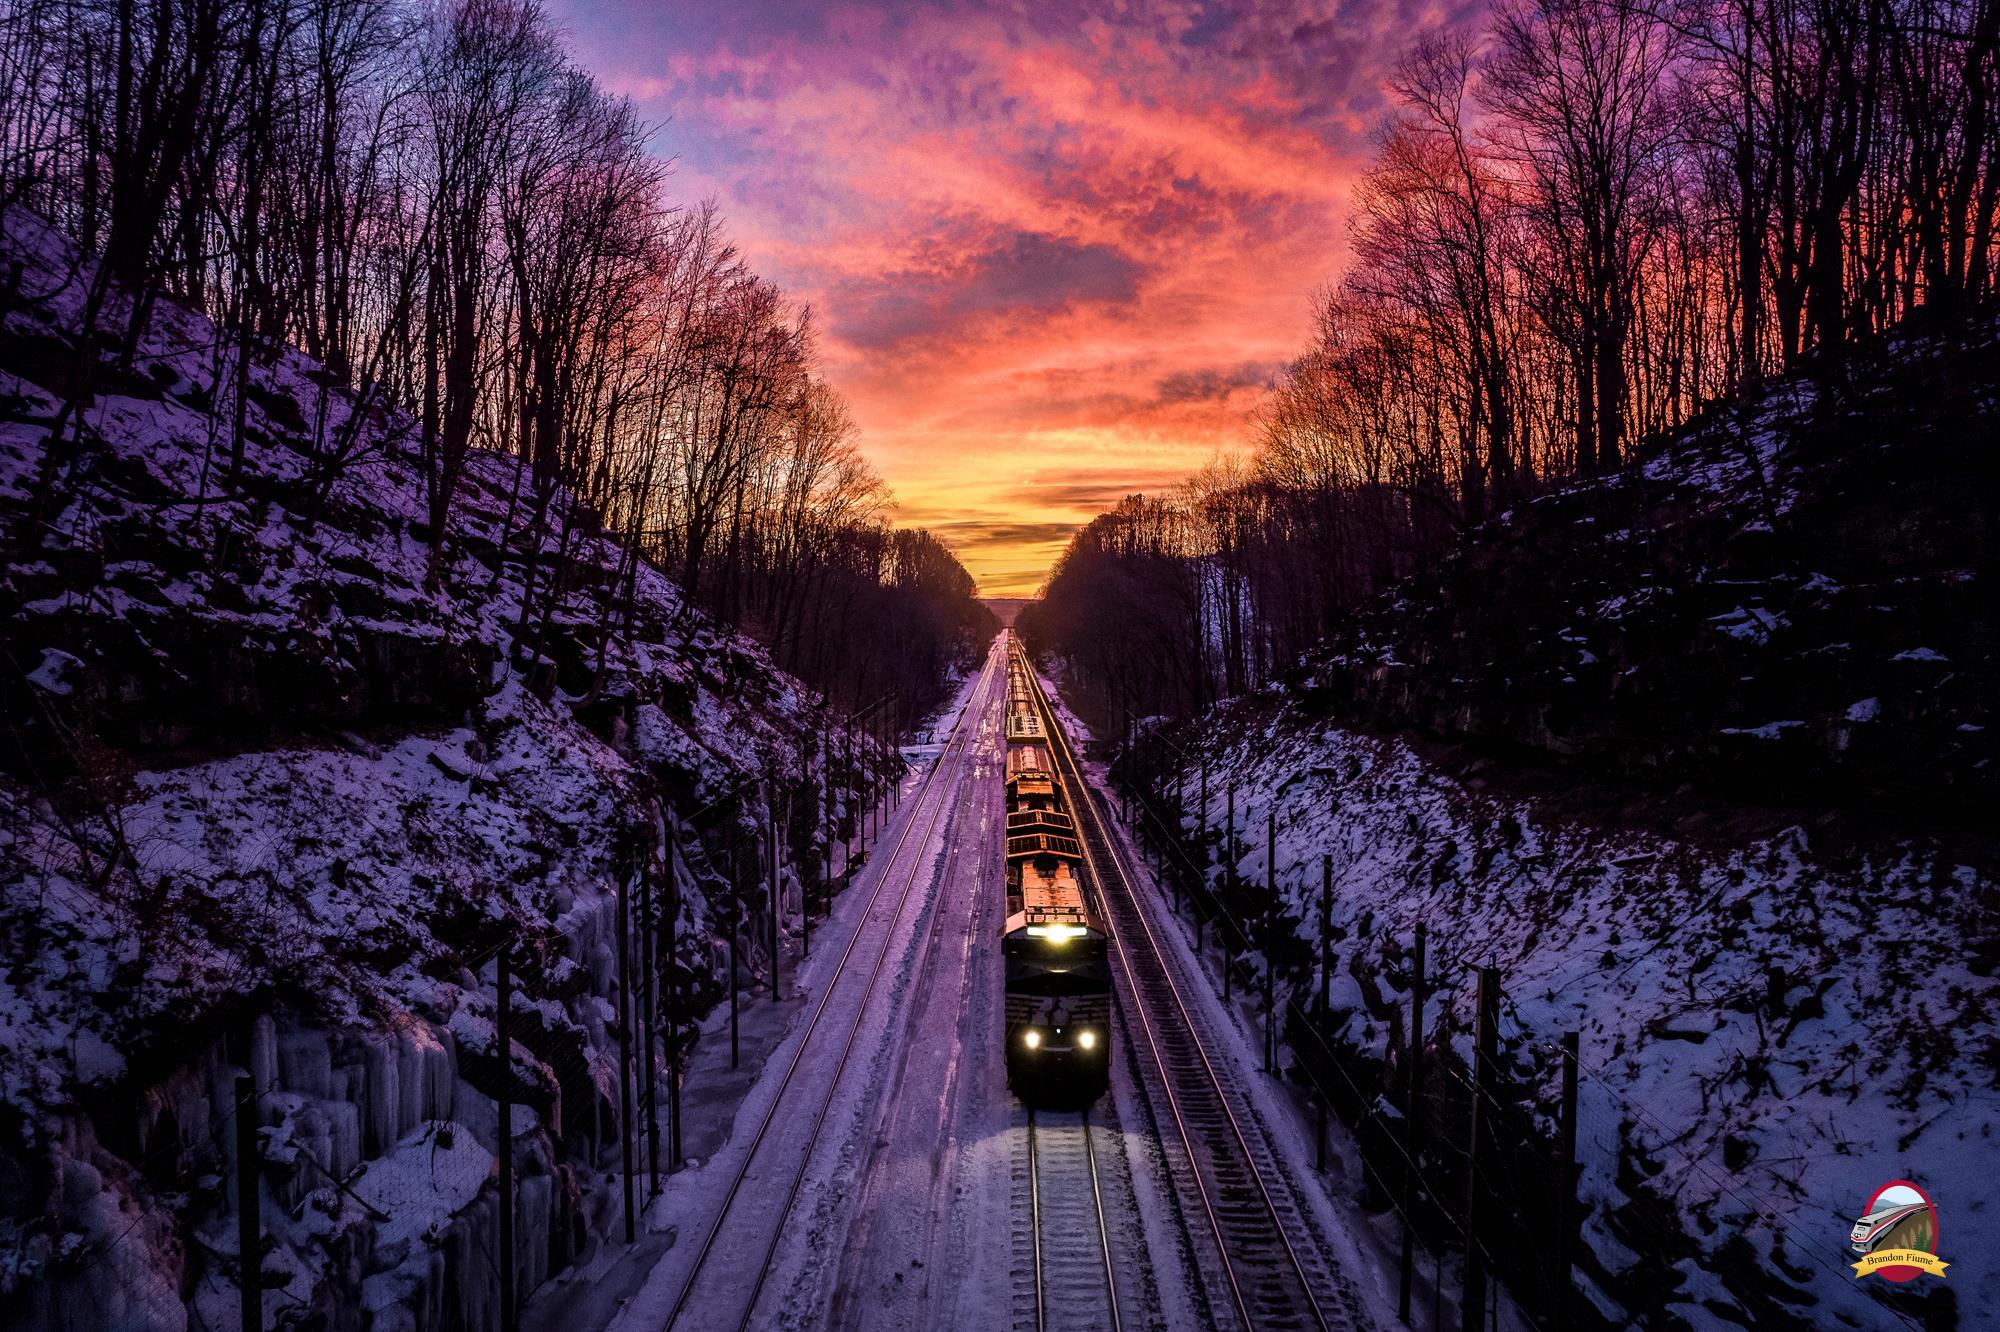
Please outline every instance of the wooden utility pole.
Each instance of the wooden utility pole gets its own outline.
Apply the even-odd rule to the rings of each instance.
[[[1416,1204],[1422,1188],[1420,1168],[1422,1131],[1422,1067],[1425,1046],[1424,1019],[1427,996],[1427,928],[1421,921],[1416,927],[1415,936],[1405,1122],[1404,1232],[1402,1236],[1398,1315],[1407,1324],[1410,1318],[1414,1257],[1414,1220]]]
[[[1263,960],[1263,999],[1265,1014],[1265,1073],[1274,1073],[1276,1065],[1276,1018],[1273,1007],[1274,993],[1274,971],[1272,948],[1276,934],[1277,905],[1278,901],[1275,883],[1275,809],[1267,811],[1266,893],[1263,914],[1262,946]]]
[[[771,990],[774,1001],[781,997],[780,951],[782,907],[780,893],[781,872],[778,827],[776,816],[776,782],[768,778],[765,783],[766,825],[768,852],[770,909]]]
[[[514,1332],[517,1326],[514,1236],[514,1188],[512,1123],[511,1002],[512,980],[508,945],[504,943],[496,956],[496,1040],[499,1058],[497,1109],[498,1198],[498,1268],[502,1332]],[[629,1208],[629,1154],[627,1160],[627,1195]]]
[[[660,1058],[654,1044],[660,1036],[660,898],[652,886],[652,873],[646,876],[646,927],[640,936],[646,943],[646,1172],[652,1176],[652,1198],[660,1197]],[[662,817],[662,842],[660,853],[670,873],[674,867],[664,834],[664,821]],[[652,869],[652,857],[645,868]]]
[[[684,1153],[681,1111],[682,1069],[680,1051],[676,1048],[669,1060],[670,1146],[669,1169],[678,1169],[684,1162]]]
[[[1200,759],[1200,802],[1199,841],[1202,855],[1201,876],[1202,897],[1212,899],[1207,872],[1209,854],[1208,829],[1209,803],[1208,762],[1205,747]],[[1194,907],[1197,920],[1196,950],[1198,958],[1204,943],[1203,935],[1207,918],[1202,909],[1202,903],[1198,900]]]
[[[656,900],[652,873],[653,859],[649,853],[644,876],[640,937],[644,991],[645,1020],[643,1050],[645,1077],[644,1099],[647,1153],[652,1196],[657,1196],[660,1186],[657,1055],[655,1042],[658,1034],[658,962]]]
[[[667,817],[665,960],[663,983],[666,994],[667,1026],[665,1053],[669,1065],[670,1139],[669,1169],[677,1168],[681,1161],[680,1090],[678,1035],[679,1000],[677,949],[679,904],[678,891],[678,829],[673,815],[670,810]]]
[[[740,1063],[740,989],[738,982],[739,970],[739,939],[741,932],[741,855],[739,847],[732,847],[729,858],[729,876],[731,902],[729,962],[731,1070],[738,1068]]]
[[[618,932],[617,961],[619,976],[618,1027],[619,1039],[619,1074],[621,1114],[620,1130],[623,1176],[623,1194],[626,1243],[635,1242],[634,1194],[633,1111],[631,1081],[631,1022],[634,1005],[630,979],[628,885],[621,884],[617,902]]]
[[[1121,803],[1124,820],[1129,825],[1132,821],[1135,776],[1133,769],[1132,741],[1134,732],[1132,715],[1129,708],[1125,710],[1122,761],[1125,779],[1121,784]]]
[[[1330,1013],[1330,993],[1332,974],[1331,951],[1331,902],[1332,880],[1330,853],[1322,853],[1322,891],[1320,900],[1319,927],[1320,979],[1319,1014],[1322,1027],[1328,1021]]]
[[[846,803],[848,808],[847,831],[843,839],[843,880],[851,882],[855,840],[859,832],[863,814],[852,807],[860,791],[865,789],[865,783],[857,780],[854,765],[855,742],[854,719],[850,716],[845,718],[842,728],[843,747],[845,758],[844,771],[849,775],[850,795]]]
[[[1560,1181],[1558,1222],[1554,1268],[1555,1288],[1553,1293],[1550,1326],[1560,1332],[1570,1326],[1569,1309],[1573,1279],[1576,1221],[1579,1212],[1577,1196],[1578,1173],[1576,1162],[1579,1032],[1569,1030],[1562,1037],[1562,1104],[1557,1166]]]
[[[869,745],[873,754],[869,809],[872,822],[870,841],[879,845],[883,827],[884,784],[886,779],[886,770],[881,733],[881,716],[882,700],[878,700],[868,713],[867,730]]]
[[[1322,853],[1322,890],[1320,902],[1319,939],[1320,961],[1316,1028],[1326,1057],[1332,1057],[1326,1045],[1330,1013],[1331,955],[1330,906],[1332,882],[1330,853]],[[1323,1173],[1327,1166],[1329,1097],[1323,1084],[1318,1086],[1317,1125],[1317,1169]]]
[[[240,1324],[244,1332],[261,1332],[263,1308],[262,1284],[261,1165],[258,1099],[253,1077],[244,1073],[235,1079],[235,1140],[237,1160],[237,1195],[239,1262]]]
[[[1208,760],[1205,748],[1200,760],[1200,804],[1201,810],[1200,831],[1203,847],[1207,847],[1207,821],[1209,809],[1209,801]]]
[[[892,696],[893,706],[885,721],[887,729],[888,750],[895,755],[895,764],[890,780],[891,809],[900,809],[902,767],[903,763],[900,748],[900,737],[903,732],[902,702],[899,689]]]
[[[1487,1303],[1487,1270],[1479,1233],[1483,1223],[1481,1172],[1485,1157],[1492,1153],[1494,1126],[1485,1106],[1491,1092],[1497,1043],[1498,969],[1488,966],[1479,969],[1476,996],[1476,1030],[1466,1184],[1464,1282],[1461,1298],[1461,1332],[1481,1332]]]
[[[1185,768],[1180,762],[1175,763],[1174,815],[1172,838],[1175,843],[1184,835],[1184,802]],[[1182,875],[1169,864],[1167,869],[1172,879],[1174,895],[1173,911],[1177,918],[1182,909]]]
[[[832,755],[828,719],[823,714],[820,727],[821,843],[823,851],[820,887],[823,896],[830,896],[832,874],[833,806]],[[802,904],[806,939],[809,947],[810,923],[810,904]]]
[[[1227,790],[1227,807],[1224,876],[1225,901],[1234,900],[1233,883],[1237,861],[1234,838],[1235,787],[1233,782]],[[1233,937],[1233,918],[1225,908],[1219,922],[1219,934],[1222,942],[1223,962],[1223,997],[1226,1003],[1231,999],[1233,987],[1232,967]]]
[[[1151,757],[1153,743],[1150,736],[1143,736],[1138,729],[1135,718],[1132,742],[1135,779],[1135,804],[1134,819],[1139,826],[1151,828],[1153,813]]]

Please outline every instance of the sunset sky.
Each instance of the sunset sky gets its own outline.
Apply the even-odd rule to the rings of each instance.
[[[1472,9],[1414,0],[1263,4],[1132,3],[820,5],[791,0],[613,6],[556,0],[582,61],[661,126],[657,147],[675,157],[681,197],[717,196],[750,263],[814,309],[829,377],[851,400],[864,448],[897,493],[896,523],[930,527],[957,551],[989,596],[1031,594],[1075,526],[1130,492],[1166,486],[1224,448],[1242,446],[1262,384],[1306,339],[1311,291],[1337,274],[1348,191],[1385,109],[1384,68],[1426,24],[1463,20]]]

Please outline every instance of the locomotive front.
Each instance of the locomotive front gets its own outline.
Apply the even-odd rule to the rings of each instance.
[[[1027,1104],[1075,1107],[1093,1102],[1108,1086],[1110,985],[1107,932],[1086,906],[1083,853],[1059,777],[1053,767],[1039,706],[1019,658],[1011,667],[1007,727],[1007,916],[1003,934],[1006,1004],[1006,1060],[1010,1087]]]

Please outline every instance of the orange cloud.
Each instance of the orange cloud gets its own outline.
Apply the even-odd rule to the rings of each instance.
[[[1467,18],[1422,0],[1327,4],[1106,3],[1064,7],[895,3],[817,7],[753,0],[722,13],[604,14],[575,6],[568,17],[584,61],[665,123],[661,147],[677,154],[683,189],[717,194],[750,261],[815,309],[830,378],[849,396],[868,451],[900,497],[898,520],[935,529],[993,596],[1031,593],[1072,529],[1125,493],[1166,486],[1222,449],[1241,446],[1262,385],[1308,335],[1310,291],[1338,271],[1343,207],[1384,105],[1381,69],[1423,24]]]

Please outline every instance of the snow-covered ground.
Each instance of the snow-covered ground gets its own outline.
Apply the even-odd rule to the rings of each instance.
[[[756,1328],[1012,1329],[1023,1325],[1025,1213],[1023,1112],[1004,1086],[999,925],[1004,900],[1001,693],[992,677],[971,684],[961,743],[906,799],[854,891],[818,935],[795,1002],[767,1014],[746,1047],[758,1071],[739,1102],[709,1106],[691,1131],[717,1144],[711,1155],[674,1176],[646,1220],[654,1237],[593,1282],[622,1292],[610,1327],[620,1332],[666,1327],[685,1287],[690,1295],[675,1327],[733,1327],[749,1308]],[[1097,1114],[1107,1218],[1127,1328],[1199,1326],[1204,1276],[1180,1227],[1174,1170],[1157,1141],[1128,1047],[1114,1067],[1113,1090]],[[1211,995],[1196,999],[1196,1018],[1256,1132],[1267,1142],[1311,1215],[1309,1235],[1374,1322],[1392,1295],[1378,1255],[1349,1212],[1311,1184],[1312,1148],[1281,1085],[1258,1074],[1254,1051]],[[533,1328],[601,1326],[602,1299],[572,1299],[555,1291]],[[689,1277],[733,1186],[738,1189],[709,1257],[689,1289]],[[1193,976],[1198,963],[1180,947],[1173,958]]]
[[[773,1001],[764,990],[746,995],[739,1011],[739,1057],[732,1060],[730,1003],[719,1000],[700,1024],[701,1037],[684,1077],[682,1135],[688,1169],[677,1173],[663,1157],[666,1189],[648,1203],[649,1180],[642,1177],[637,1196],[642,1210],[636,1243],[606,1242],[590,1261],[573,1266],[541,1289],[521,1314],[526,1332],[574,1332],[626,1323],[625,1306],[643,1291],[669,1249],[701,1241],[700,1221],[711,1217],[730,1181],[717,1158],[727,1150],[747,1101],[785,1070],[771,1061],[796,1051],[798,1034],[842,950],[867,923],[872,890],[883,881],[884,859],[909,827],[915,797],[932,778],[949,737],[974,701],[978,672],[963,680],[957,694],[903,750],[911,766],[882,812],[882,833],[873,843],[860,848],[852,885],[838,897],[827,919],[817,922],[803,957],[797,935],[788,935],[782,968],[785,983],[781,997]],[[609,1174],[601,1185],[607,1211],[620,1208],[620,1178]],[[835,871],[842,873],[841,848],[835,847]]]
[[[963,875],[989,850],[997,860],[996,824],[979,816],[971,793],[992,787],[999,759],[994,672],[969,680],[957,746],[941,750],[936,767],[909,790],[841,909],[816,935],[812,956],[797,976],[804,997],[729,1122],[726,1139],[709,1159],[675,1176],[648,1218],[677,1236],[610,1324],[617,1329],[665,1327],[691,1274],[696,1277],[677,1327],[733,1326],[754,1298],[757,1326],[821,1326],[830,1315],[848,1246],[840,1238],[863,1212],[857,1202],[868,1192],[870,1147],[881,1114],[902,1102],[901,1060],[915,1016],[954,988],[937,982],[950,937],[975,942],[982,931],[947,918],[978,910]],[[697,1273],[696,1262],[713,1231],[716,1243]]]
[[[264,1163],[268,1299],[344,1326],[365,1314],[377,1328],[489,1324],[495,1313],[497,1090],[515,1084],[521,1289],[573,1259],[590,1263],[615,1220],[602,1203],[619,1133],[617,916],[658,862],[668,819],[679,833],[679,972],[689,1001],[706,1002],[728,981],[713,897],[727,848],[765,820],[760,779],[797,792],[832,784],[843,818],[862,774],[822,763],[816,702],[751,642],[715,628],[648,564],[631,571],[629,609],[608,634],[607,590],[621,587],[622,549],[589,508],[558,487],[540,525],[522,461],[475,449],[466,461],[446,542],[433,540],[415,424],[356,397],[294,348],[259,347],[245,406],[241,476],[228,484],[234,345],[199,313],[162,299],[133,347],[108,339],[92,396],[71,410],[61,399],[91,266],[62,236],[15,208],[0,227],[0,260],[20,277],[0,325],[0,546],[0,618],[20,679],[8,685],[10,766],[0,786],[0,1176],[22,1182],[0,1197],[0,1324],[180,1329],[234,1314],[234,1077],[252,1075]],[[517,1040],[502,1063],[493,1024],[496,952],[515,944]],[[815,855],[826,829],[798,822],[780,895],[797,911],[796,864]],[[106,321],[127,325],[116,292]]]
[[[1567,1029],[1582,1033],[1579,1141],[1588,1258],[1579,1287],[1612,1325],[1899,1327],[1927,1317],[1977,1327],[2000,1299],[2000,1219],[1984,1182],[2000,1172],[1996,1085],[1995,879],[1949,841],[1883,838],[1824,824],[1742,836],[1675,836],[1613,821],[1567,818],[1544,802],[1508,798],[1489,772],[1476,786],[1398,741],[1299,717],[1267,698],[1229,706],[1173,738],[1209,760],[1209,829],[1219,831],[1233,785],[1242,878],[1263,882],[1267,818],[1276,816],[1276,880],[1303,942],[1316,948],[1322,855],[1333,857],[1334,1012],[1346,1046],[1391,1061],[1399,1057],[1409,944],[1419,921],[1428,927],[1436,1001],[1430,1023],[1462,1058],[1469,1053],[1472,966],[1500,968],[1504,1057],[1547,1098],[1556,1067],[1548,1048]],[[1915,1292],[1922,1303],[1895,1312],[1847,1266],[1846,1228],[1876,1188],[1893,1179],[1916,1180],[1937,1202],[1950,1280]],[[1665,1286],[1641,1304],[1620,1280],[1651,1262],[1666,1268]],[[1252,986],[1238,984],[1237,1034],[1260,1041]],[[1788,1312],[1754,1302],[1784,1288]]]

